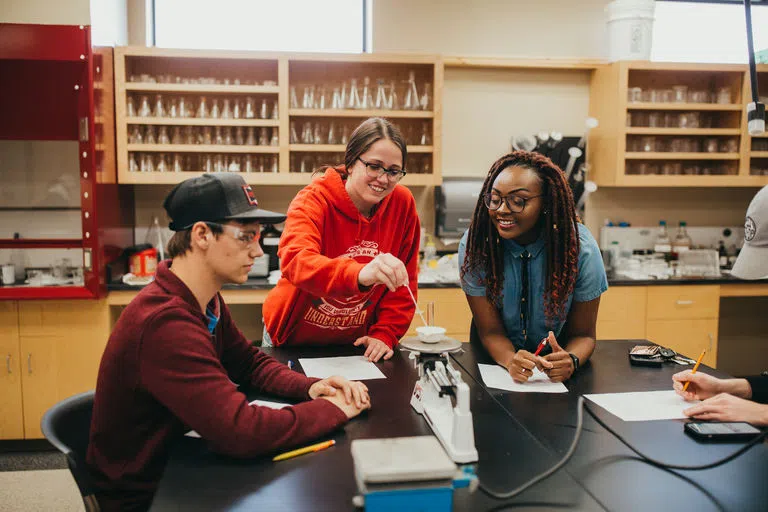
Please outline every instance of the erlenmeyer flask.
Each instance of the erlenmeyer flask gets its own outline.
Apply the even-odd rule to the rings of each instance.
[[[276,155],[272,155],[271,158],[271,172],[276,173],[278,172],[278,159]]]
[[[247,173],[254,172],[254,168],[253,159],[252,155],[246,155],[243,167],[243,171]]]
[[[179,117],[184,118],[192,117],[192,113],[191,111],[190,104],[182,95],[178,102],[178,111]]]
[[[155,98],[155,104],[154,117],[167,117],[167,112],[165,108],[162,96],[158,94]]]
[[[267,129],[266,127],[262,127],[260,128],[259,141],[259,145],[264,146],[268,145],[269,143],[269,138],[268,134]]]
[[[348,89],[347,84],[346,82],[342,82],[342,86],[340,91],[339,102],[339,109],[343,109],[346,108],[348,95]]]
[[[151,244],[157,251],[158,257],[161,261],[165,259],[165,248],[167,241],[164,233],[160,226],[159,220],[157,216],[154,216],[145,237],[145,243]]]
[[[346,145],[349,141],[349,131],[348,126],[345,124],[343,125],[340,143]]]
[[[418,143],[420,145],[424,145],[428,146],[432,144],[432,139],[431,134],[428,123],[423,123],[421,132]]]
[[[360,109],[369,109],[373,108],[373,102],[372,93],[370,85],[370,77],[364,77],[364,82],[362,94],[360,102]]]
[[[214,172],[214,169],[212,157],[209,153],[208,155],[205,155],[205,158],[203,164],[203,168],[204,172],[209,173]]]
[[[230,104],[230,100],[225,98],[223,101],[223,105],[221,113],[221,118],[224,119],[231,119],[232,117],[232,112]]]
[[[415,79],[415,72],[411,71],[409,74],[403,108],[406,110],[416,110],[420,109],[420,102],[416,86]]]
[[[168,105],[168,116],[172,118],[176,118],[181,116],[179,116],[178,104],[178,100],[174,97],[169,100]]]
[[[313,144],[313,137],[312,132],[311,123],[305,121],[302,131],[302,144]]]
[[[160,144],[170,144],[170,138],[168,134],[167,128],[166,126],[162,126],[159,128],[158,141],[156,141]]]
[[[227,169],[230,172],[240,172],[240,170],[241,166],[239,157],[235,155],[233,155],[230,159]]]
[[[225,172],[226,168],[223,157],[221,154],[219,154],[215,156],[214,161],[214,172]]]
[[[133,125],[129,137],[129,144],[139,144],[143,143],[143,137],[140,130],[138,125]]]
[[[207,104],[207,100],[205,96],[201,96],[196,116],[199,118],[209,118],[209,112]]]
[[[201,137],[201,141],[200,143],[204,145],[209,145],[213,144],[213,140],[211,127],[204,127],[202,131]]]
[[[256,145],[255,131],[254,127],[249,127],[247,130],[247,135],[245,141],[245,145],[247,145],[251,146]]]
[[[243,128],[241,127],[237,127],[235,132],[234,143],[237,145],[243,145],[245,141],[244,136]]]
[[[299,105],[296,90],[296,86],[291,86],[290,89],[290,108],[295,109],[299,108]]]
[[[279,115],[278,100],[274,100],[273,105],[271,116],[271,119],[275,120],[279,120]]]
[[[129,162],[129,172],[137,172],[139,171],[139,167],[137,162],[136,159],[135,153],[130,153]]]
[[[340,89],[337,87],[333,89],[333,94],[331,104],[331,108],[334,109],[338,109],[342,108],[343,104],[341,100],[341,96]]]
[[[396,89],[395,81],[394,80],[390,82],[390,94],[387,103],[387,108],[391,110],[400,110],[400,104]]]
[[[146,130],[145,139],[145,143],[148,144],[156,144],[157,140],[156,131],[154,126],[147,126]]]
[[[292,121],[290,124],[290,138],[289,143],[292,144],[298,144],[299,140],[296,129],[295,122]]]
[[[267,100],[263,99],[261,104],[259,117],[261,118],[259,119],[268,119],[268,111]]]
[[[356,79],[352,79],[351,82],[349,94],[347,100],[346,109],[357,109],[361,108],[361,103],[358,90],[357,81]]]
[[[420,106],[422,110],[428,111],[432,109],[432,98],[431,83],[425,83],[424,89],[422,94],[420,98]]]
[[[223,133],[222,135],[221,127],[216,126],[215,129],[214,133],[215,133],[213,141],[214,144],[223,144],[224,142]]]
[[[221,111],[218,103],[218,99],[214,99],[212,103],[212,105],[210,113],[210,117],[213,119],[219,119],[221,115]]]
[[[149,103],[148,96],[141,96],[140,103],[138,111],[138,117],[151,117],[151,109]]]
[[[224,142],[222,142],[226,145],[233,145],[234,141],[232,135],[231,129],[230,127],[226,127],[224,128],[223,129],[223,136]]]
[[[163,173],[168,171],[168,166],[166,158],[167,158],[165,154],[162,154],[158,155],[158,162],[156,168],[156,172],[163,172]]]
[[[316,94],[314,98],[314,108],[324,110],[328,108],[328,101],[326,88],[324,86],[320,86],[317,90]]]
[[[316,144],[320,144],[322,143],[321,132],[320,123],[316,122],[314,127],[313,136],[313,143]]]
[[[272,133],[270,140],[270,145],[273,146],[279,146],[278,129],[273,127],[271,131]]]
[[[251,119],[255,118],[256,113],[255,112],[255,102],[253,98],[249,97],[246,101],[245,110],[245,118],[247,119]]]
[[[183,172],[182,157],[178,154],[174,154],[172,171],[175,172]]]
[[[377,81],[377,88],[375,101],[374,108],[379,109],[387,109],[388,102],[386,97],[383,78]]]
[[[327,141],[328,144],[338,144],[338,142],[336,132],[336,128],[335,124],[332,120],[329,126]]]
[[[232,112],[232,116],[234,119],[238,119],[242,118],[243,114],[244,106],[243,102],[240,100],[235,100],[233,106]]]
[[[127,99],[126,110],[126,115],[129,117],[135,117],[137,113],[136,109],[135,100],[133,96],[129,96]]]

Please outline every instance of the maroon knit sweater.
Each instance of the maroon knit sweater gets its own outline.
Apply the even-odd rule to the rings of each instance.
[[[108,341],[99,370],[87,459],[102,510],[142,510],[149,507],[167,460],[170,444],[193,428],[218,452],[235,457],[251,457],[313,440],[345,423],[347,419],[343,411],[327,400],[313,400],[279,410],[249,405],[246,396],[237,389],[236,384],[249,384],[265,392],[307,401],[309,388],[315,380],[289,369],[251,345],[233,323],[229,310],[218,295],[220,319],[213,335],[208,331],[208,321],[191,292],[163,261],[158,267],[154,282],[144,288],[122,313]]]

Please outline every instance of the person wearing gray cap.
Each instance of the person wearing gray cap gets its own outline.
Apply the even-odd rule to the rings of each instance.
[[[719,379],[701,372],[693,373],[689,370],[673,375],[673,386],[677,393],[687,400],[703,400],[702,402],[684,411],[686,415],[703,420],[726,421],[744,421],[757,426],[768,426],[768,372],[764,372],[759,376],[729,379]],[[734,265],[731,274],[736,277],[749,280],[768,279],[768,185],[755,195],[747,210],[745,221],[744,244]],[[687,390],[683,390],[684,382],[690,382]]]
[[[89,445],[86,460],[101,510],[146,510],[150,505],[172,443],[192,428],[218,452],[235,457],[252,457],[305,443],[333,430],[371,406],[366,385],[336,376],[321,380],[308,378],[286,367],[251,344],[237,328],[219,292],[224,283],[243,283],[255,258],[263,254],[259,243],[260,223],[282,222],[286,216],[260,209],[251,187],[238,174],[207,174],[179,183],[163,202],[175,232],[167,250],[172,259],[159,263],[153,282],[145,287],[124,310],[113,330],[101,360],[94,403]],[[247,385],[260,391],[300,401],[297,405],[278,410],[251,404],[235,384]]]

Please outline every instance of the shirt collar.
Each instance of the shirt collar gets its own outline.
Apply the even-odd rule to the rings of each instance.
[[[536,257],[542,252],[545,244],[545,240],[542,232],[539,236],[536,241],[528,245],[521,245],[513,240],[502,239],[503,246],[506,252],[511,254],[514,258],[520,257],[525,250],[531,255],[532,259]]]

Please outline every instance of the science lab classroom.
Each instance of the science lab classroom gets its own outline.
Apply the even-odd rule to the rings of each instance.
[[[768,506],[768,104],[768,0],[3,0],[0,14],[0,511],[165,511],[428,512],[526,510],[629,511],[765,511]]]

